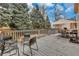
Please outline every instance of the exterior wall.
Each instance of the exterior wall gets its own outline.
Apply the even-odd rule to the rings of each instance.
[[[75,3],[74,6],[74,10],[77,15],[76,17],[77,23],[77,28],[79,33],[79,3]]]
[[[79,33],[79,20],[77,20],[77,27]]]
[[[79,32],[79,2],[78,4],[78,10],[76,20],[77,20],[77,24],[78,34]]]
[[[69,31],[75,29],[75,21],[74,23],[70,22],[72,23],[68,23],[61,25],[54,25],[54,27],[60,31],[61,30],[64,28],[67,28]]]
[[[77,13],[79,12],[79,3],[75,3],[74,6],[74,12]]]

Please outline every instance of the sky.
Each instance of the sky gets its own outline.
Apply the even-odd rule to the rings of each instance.
[[[57,6],[51,5],[50,4],[47,8],[47,13],[49,17],[50,22],[52,22],[56,21],[55,17],[57,17],[58,17],[58,20],[60,16],[60,18],[70,19],[73,20],[70,18],[74,18],[75,15],[74,10],[74,4],[67,4],[63,3],[59,3],[57,4],[55,5]],[[55,16],[55,15],[55,12],[59,13],[61,15]],[[55,6],[57,9],[57,11],[55,11]]]
[[[39,7],[42,5],[46,6],[45,7],[45,11],[47,14],[49,18],[49,20],[51,23],[56,21],[57,19],[66,18],[64,19],[69,19],[74,18],[75,15],[74,10],[74,4],[72,3],[56,3],[58,4],[50,3],[44,3],[46,4],[40,3],[32,3],[28,4],[28,5],[30,9],[31,12],[32,8],[35,8],[36,6]],[[56,13],[56,14],[55,15],[55,13]],[[55,19],[55,17],[56,17],[56,18]]]

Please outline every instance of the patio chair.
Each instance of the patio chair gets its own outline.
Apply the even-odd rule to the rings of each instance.
[[[78,34],[77,31],[75,31],[75,30],[70,33],[71,36],[69,41],[73,43],[78,43],[79,45],[79,40],[77,39],[79,39],[77,35]]]
[[[36,39],[36,37],[34,37],[30,39],[30,35],[25,35],[28,37],[27,41],[29,41],[23,44],[23,50],[25,45],[26,46],[29,46],[31,57],[33,55],[32,50],[32,45],[36,43],[37,50],[36,48],[37,52],[38,51],[38,47]],[[24,54],[25,50],[24,50],[23,51],[24,55],[25,53]]]
[[[24,33],[24,37],[23,44],[27,43],[28,41],[29,43],[30,37],[30,33]],[[24,48],[25,48],[23,45],[23,50],[24,52]]]
[[[30,39],[29,44],[30,52],[32,56],[32,47],[31,46],[36,43],[37,50],[38,52],[38,47],[36,37],[34,37]]]
[[[6,53],[10,53],[12,50],[16,50],[16,53],[18,52],[17,48],[18,49],[16,42],[17,41],[12,40],[12,37],[8,36],[7,37],[3,37],[3,41],[4,41],[2,45],[0,46],[2,47],[1,52],[1,56]],[[11,54],[10,56],[16,54],[14,53],[15,54]]]

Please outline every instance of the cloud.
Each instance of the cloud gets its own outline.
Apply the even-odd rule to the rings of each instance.
[[[68,18],[69,19],[74,17],[75,16],[74,9],[73,7],[69,7],[71,8],[67,8],[66,12],[65,10],[66,18]]]
[[[29,8],[33,8],[33,7],[32,3],[27,3],[28,7]]]
[[[51,3],[47,3],[44,5],[49,6],[53,6],[55,5]]]
[[[57,5],[57,9],[60,9],[58,10],[63,11],[64,10],[63,6],[62,6],[58,4]]]
[[[59,17],[64,19],[64,15],[60,15]]]
[[[74,13],[74,4],[66,4],[67,9],[64,11],[67,12],[73,11]]]
[[[31,12],[33,7],[32,3],[27,3],[29,9],[28,13],[30,13]]]
[[[72,11],[73,7],[70,7],[66,9],[65,12],[69,12]]]

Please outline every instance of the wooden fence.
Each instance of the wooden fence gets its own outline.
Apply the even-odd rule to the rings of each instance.
[[[13,39],[16,40],[18,39],[24,35],[24,33],[30,33],[30,35],[37,35],[44,34],[48,34],[48,30],[46,29],[42,29],[40,30],[7,30],[3,31],[3,34],[1,35],[6,36],[12,36]]]

